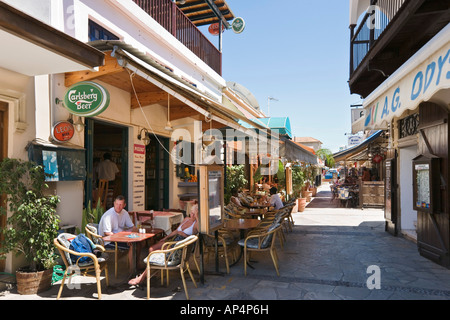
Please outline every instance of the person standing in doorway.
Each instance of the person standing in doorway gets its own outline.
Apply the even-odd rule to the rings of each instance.
[[[112,161],[111,160],[111,154],[109,153],[105,153],[103,157],[103,161],[102,161],[98,164],[97,169],[98,179],[101,180],[105,180],[109,181],[110,186],[114,185],[114,182],[116,178],[116,176],[119,172],[119,170],[116,164]]]

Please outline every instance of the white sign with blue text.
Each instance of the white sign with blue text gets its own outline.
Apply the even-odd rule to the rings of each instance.
[[[363,103],[365,111],[365,120],[364,125],[365,129],[386,129],[389,122],[395,117],[399,117],[407,110],[414,110],[421,102],[430,101],[447,105],[448,101],[440,101],[438,92],[450,88],[450,42],[448,42],[438,50],[421,63],[413,70],[373,99],[368,99]]]

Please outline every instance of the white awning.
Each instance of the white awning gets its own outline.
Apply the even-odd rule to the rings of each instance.
[[[366,130],[375,129],[387,129],[387,124],[391,122],[394,118],[399,117],[407,110],[415,110],[421,102],[429,101],[447,107],[450,100],[450,60],[450,24],[449,24],[431,40],[376,89],[364,100],[363,104],[365,111],[364,127]]]
[[[2,48],[0,51],[0,67],[29,76],[58,73],[90,69],[103,65],[104,59],[104,54],[90,46],[40,21],[5,3],[0,1],[0,43],[2,43]]]

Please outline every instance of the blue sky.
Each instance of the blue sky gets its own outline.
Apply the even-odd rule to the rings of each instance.
[[[226,0],[236,17],[242,17],[247,25],[243,33],[235,34],[231,29],[223,33],[223,76],[225,80],[240,83],[252,92],[257,99],[262,110],[267,114],[267,97],[272,96],[280,101],[270,101],[270,117],[289,117],[294,136],[310,136],[322,141],[323,147],[335,152],[342,146],[346,145],[348,137],[344,134],[351,132],[350,113],[350,104],[361,103],[360,95],[351,95],[347,82],[349,78],[349,0],[335,0],[315,1],[307,0],[285,1],[261,0]],[[214,45],[218,46],[218,36],[208,36]],[[208,30],[202,30],[206,35]]]

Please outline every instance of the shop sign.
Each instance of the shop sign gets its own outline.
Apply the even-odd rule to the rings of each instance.
[[[208,30],[210,34],[215,36],[219,35],[220,25],[219,23],[214,23],[209,26]],[[222,34],[225,29],[225,28],[222,24]]]
[[[441,90],[450,88],[450,42],[432,55],[422,63],[402,78],[396,82],[383,84],[379,87],[387,87],[384,91],[373,99],[370,97],[364,102],[365,114],[365,118],[364,123],[365,129],[383,129],[387,128],[387,124],[395,117],[399,117],[407,110],[414,110],[421,102],[428,101],[437,93]]]
[[[54,140],[61,142],[65,142],[70,140],[74,135],[74,127],[70,122],[66,121],[60,121],[53,126],[52,132],[52,136]]]
[[[237,34],[241,33],[244,31],[245,27],[245,22],[243,18],[239,17],[235,19],[234,19],[232,23],[232,30]]]
[[[348,139],[348,146],[354,146],[359,145],[362,141],[362,136],[356,135],[352,136],[351,135]]]
[[[87,81],[85,82],[80,82],[70,87],[67,91],[64,98],[64,107],[69,110],[70,113],[80,116],[89,117],[97,116],[108,108],[110,101],[110,96],[108,91],[102,86],[94,82]]]

